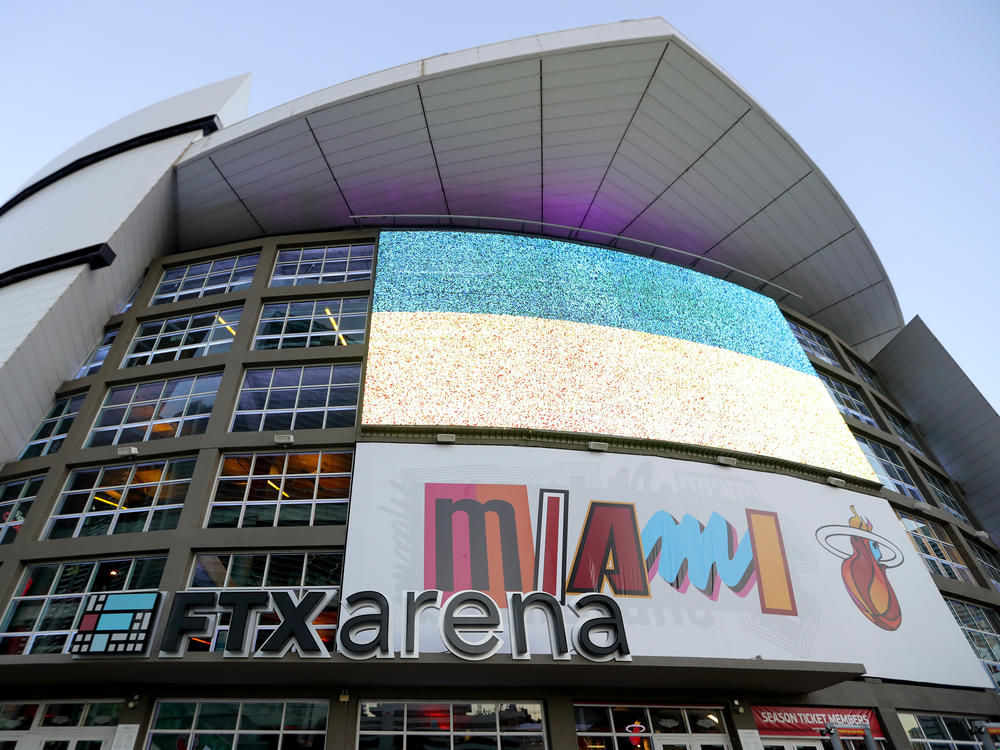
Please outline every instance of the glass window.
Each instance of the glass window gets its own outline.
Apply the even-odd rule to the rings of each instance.
[[[43,419],[20,455],[19,459],[30,458],[55,453],[60,448],[74,421],[85,398],[83,394],[58,399]]]
[[[885,414],[893,429],[906,445],[919,454],[924,455],[924,452],[920,445],[910,424],[904,419],[888,409],[885,409]]]
[[[469,750],[493,749],[516,750],[523,749],[542,750],[546,747],[542,706],[540,702],[500,702],[488,701],[444,702],[386,702],[360,701],[358,749],[416,748],[449,748]]]
[[[270,283],[271,287],[367,280],[371,278],[374,248],[372,242],[359,242],[359,243],[325,247],[286,249],[279,251]]]
[[[16,537],[33,504],[44,479],[45,474],[0,483],[0,545],[12,542]]]
[[[915,547],[922,556],[931,572],[941,576],[970,583],[976,583],[965,562],[954,545],[952,544],[943,528],[937,523],[914,516],[897,512]]]
[[[259,252],[164,269],[161,279],[154,292],[150,305],[155,305],[231,292],[250,287],[259,258]]]
[[[850,357],[851,364],[858,375],[869,387],[885,396],[888,395],[879,382],[873,369],[869,367],[858,359],[854,357]]]
[[[26,570],[5,614],[0,632],[0,654],[7,655],[30,653],[60,653],[64,651],[87,593],[109,591],[154,591],[158,589],[166,557],[148,557],[122,559],[78,561],[31,565]]]
[[[100,368],[106,358],[108,352],[118,333],[118,328],[104,334],[101,340],[81,366],[74,377],[79,378],[85,377],[97,372]]]
[[[76,727],[113,727],[117,725],[122,704],[109,702],[101,703],[64,702],[47,704],[29,703],[0,703],[0,731],[9,732],[27,731],[33,728],[46,727],[65,729]],[[84,746],[77,743],[76,750],[80,750]],[[1,741],[0,747],[4,747]]]
[[[788,319],[789,326],[802,347],[808,354],[838,367],[842,366],[826,337],[819,333],[798,324]]]
[[[915,750],[980,750],[981,744],[976,740],[970,722],[983,720],[967,717],[898,713],[899,718]]]
[[[147,745],[147,750],[175,750],[179,748],[234,748],[238,750],[292,750],[299,748],[323,749],[325,742],[329,704],[324,701],[253,701],[224,700],[220,701],[162,701],[157,703]]]
[[[205,356],[230,351],[242,312],[242,307],[235,307],[140,323],[124,360],[122,367],[131,367]]]
[[[223,590],[238,589],[264,590],[275,589],[290,590],[300,596],[307,590],[339,591],[343,565],[343,549],[334,549],[305,552],[207,553],[197,554],[190,582],[191,589]],[[210,635],[189,638],[187,652],[224,649],[230,621],[228,612],[215,615],[215,622]],[[338,615],[338,606],[334,597],[312,622],[323,643],[333,652]],[[259,648],[278,624],[279,618],[274,614],[257,612],[251,621],[248,637],[253,651]]]
[[[344,345],[364,342],[367,317],[368,301],[366,297],[299,301],[266,304],[263,309],[253,348],[259,350]]]
[[[683,749],[691,746],[724,750],[728,750],[729,746],[721,707],[617,706],[576,704],[574,708],[579,746],[594,749],[623,750],[636,747],[646,750],[654,750],[653,736],[662,734],[683,735],[676,737],[676,744],[666,743],[664,747]]]
[[[232,432],[350,427],[355,425],[361,368],[360,363],[246,370],[231,427]]]
[[[958,501],[948,488],[946,480],[931,472],[924,469],[923,473],[926,480],[930,486],[939,504],[957,518],[971,525],[971,521],[962,509]]]
[[[1000,559],[993,551],[971,541],[970,546],[976,558],[986,571],[994,588],[1000,591]]]
[[[205,431],[221,378],[221,372],[118,386],[110,389],[89,436],[86,447],[91,447],[201,434]]]
[[[923,502],[923,496],[914,484],[912,479],[895,450],[879,442],[855,434],[855,438],[879,479],[885,487]]]
[[[72,472],[50,520],[43,538],[47,539],[129,533],[172,529],[176,528],[195,463],[194,456],[157,461],[82,468]]]
[[[259,453],[224,455],[206,527],[311,526],[346,524],[353,458],[353,450],[304,453]]]
[[[972,648],[995,684],[1000,685],[1000,618],[994,610],[975,604],[945,597],[945,600],[951,610],[953,615],[965,634]]]
[[[853,387],[822,372],[817,372],[818,376],[822,380],[840,412],[844,415],[857,419],[872,426],[878,426],[859,392]]]

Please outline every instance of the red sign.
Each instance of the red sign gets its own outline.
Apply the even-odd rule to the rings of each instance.
[[[831,724],[836,725],[842,736],[863,735],[865,729],[869,728],[874,739],[884,739],[883,731],[873,710],[861,708],[824,708],[781,706],[753,706],[752,710],[757,728],[762,736],[802,737],[818,737],[820,730]]]

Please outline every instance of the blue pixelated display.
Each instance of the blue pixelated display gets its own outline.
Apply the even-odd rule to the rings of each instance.
[[[507,315],[562,320],[639,331],[718,347],[776,363],[812,375],[814,371],[773,300],[732,283],[663,262],[596,247],[541,238],[489,233],[438,231],[389,231],[381,233],[374,291],[373,312],[442,312]]]

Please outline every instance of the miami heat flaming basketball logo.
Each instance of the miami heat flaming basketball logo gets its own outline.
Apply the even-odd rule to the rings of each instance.
[[[818,528],[815,537],[827,551],[842,559],[841,572],[845,586],[851,598],[862,613],[877,626],[886,630],[895,630],[901,625],[901,613],[898,601],[887,575],[887,570],[901,564],[904,560],[901,550],[888,540],[873,533],[871,522],[860,516],[852,505],[852,515],[847,526],[829,525]],[[844,539],[851,545],[847,550]]]

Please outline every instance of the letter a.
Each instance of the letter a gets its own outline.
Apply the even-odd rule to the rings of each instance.
[[[614,595],[649,597],[648,578],[639,535],[634,503],[592,502],[589,507],[586,520],[580,538],[566,590],[567,594],[580,594],[603,591],[605,580]]]

